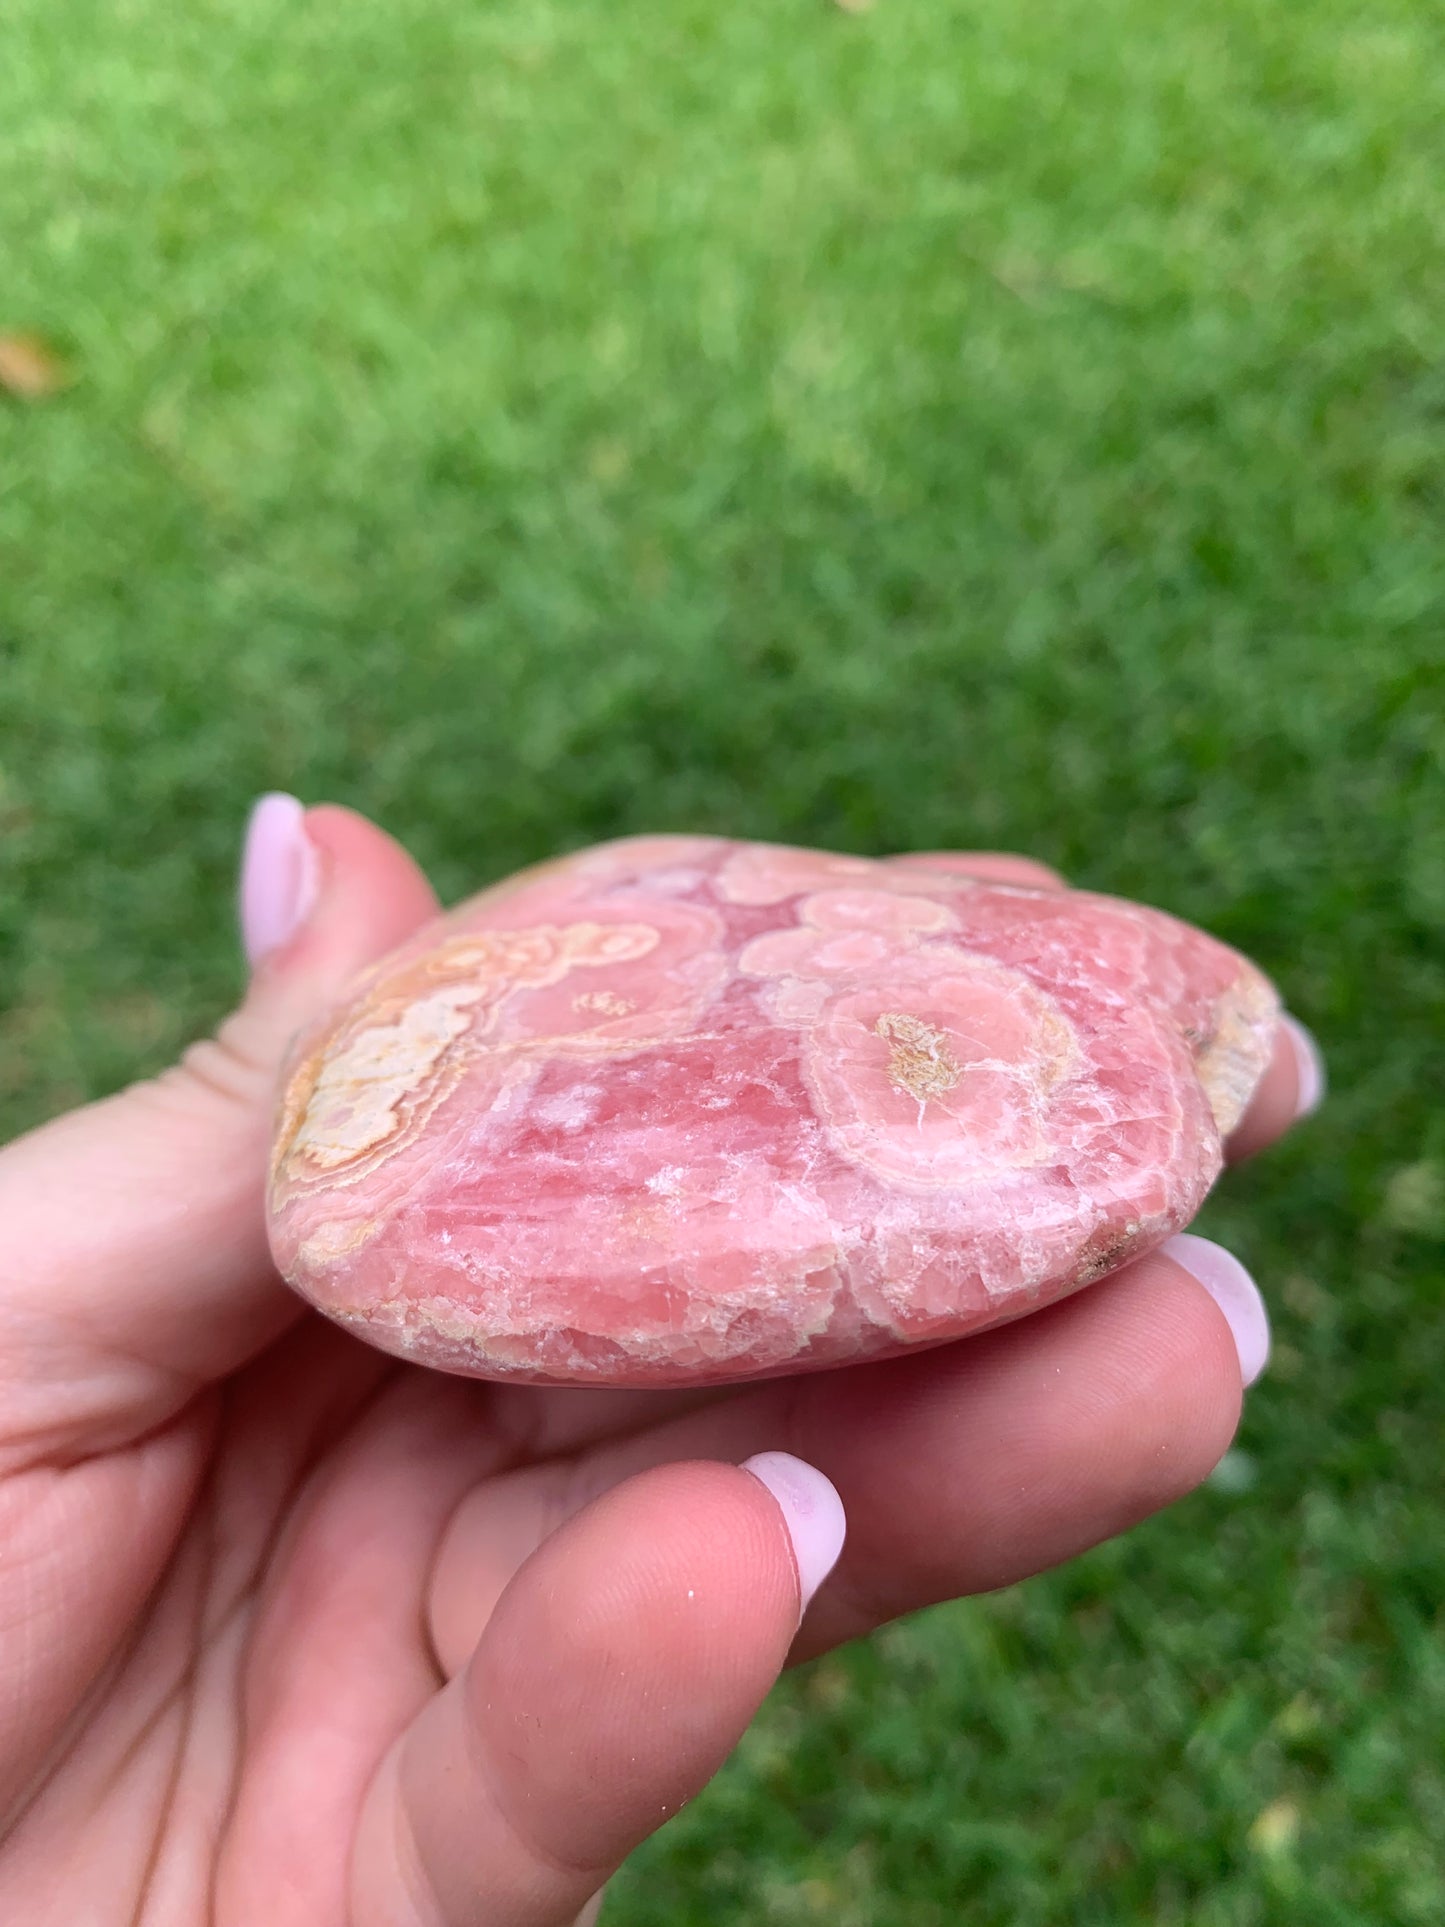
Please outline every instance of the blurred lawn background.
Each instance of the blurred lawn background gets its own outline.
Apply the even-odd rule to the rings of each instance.
[[[0,1084],[11,1129],[159,1066],[238,992],[231,874],[245,808],[267,786],[359,806],[412,846],[449,899],[557,849],[637,829],[720,831],[869,851],[980,844],[1033,852],[1089,886],[1155,901],[1254,953],[1326,1045],[1334,1087],[1323,1115],[1223,1187],[1200,1223],[1255,1269],[1276,1317],[1277,1350],[1223,1478],[1132,1537],[1006,1595],[934,1610],[788,1679],[719,1782],[640,1854],[608,1905],[617,1927],[707,1924],[1436,1927],[1445,1917],[1445,1400],[1445,967],[1445,356],[1445,13],[1428,1],[886,0],[857,17],[815,0],[121,0],[7,0],[0,58],[0,326],[48,338],[73,379],[48,400],[0,402]]]

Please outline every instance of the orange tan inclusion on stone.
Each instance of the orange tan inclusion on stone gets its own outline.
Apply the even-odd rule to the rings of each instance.
[[[661,995],[639,1013],[639,1000],[607,989],[578,992],[561,1012],[531,993],[547,991],[580,971],[610,970],[639,963],[660,948],[664,934],[658,924],[581,922],[465,934],[444,939],[418,961],[407,961],[370,984],[358,1003],[307,1050],[289,1082],[272,1162],[272,1208],[308,1186],[355,1182],[414,1138],[466,1068],[485,1052],[500,1088],[521,1059],[539,1053],[633,1050],[658,1041],[688,1020],[688,1000]],[[504,1034],[504,1013],[521,1002],[528,1018],[512,1035]],[[694,917],[692,935],[710,941],[713,928]],[[323,1245],[337,1240],[323,1231]]]
[[[1267,1062],[1278,1005],[1271,985],[1236,952],[1164,914],[1104,897],[985,884],[955,871],[708,838],[626,839],[538,867],[463,904],[360,979],[352,1002],[297,1042],[283,1095],[272,1170],[270,1231],[281,1270],[322,1309],[383,1347],[453,1371],[562,1383],[665,1385],[769,1376],[935,1343],[1022,1312],[1102,1275],[1188,1221],[1220,1168],[1220,1146]]]
[[[295,1185],[357,1162],[390,1142],[436,1098],[445,1060],[458,1061],[454,1047],[464,1035],[478,1041],[491,1028],[500,1004],[513,989],[551,986],[575,969],[636,960],[656,946],[659,932],[647,925],[605,927],[586,923],[455,937],[440,944],[421,966],[384,976],[311,1055],[307,1076],[291,1085],[297,1100],[279,1141],[275,1169],[282,1181]]]

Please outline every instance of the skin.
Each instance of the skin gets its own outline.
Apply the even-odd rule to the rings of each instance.
[[[1148,1257],[1053,1308],[974,1339],[881,1365],[698,1395],[513,1389],[448,1378],[396,1362],[326,1323],[284,1288],[266,1254],[261,1193],[277,1068],[288,1037],[349,979],[436,911],[430,886],[400,847],[352,812],[324,806],[305,818],[321,859],[321,895],[300,933],[258,967],[243,1008],[167,1073],[48,1124],[0,1155],[0,1919],[115,1927],[571,1927],[628,1852],[707,1783],[783,1668],[930,1603],[1012,1583],[1127,1528],[1195,1487],[1229,1446],[1242,1401],[1238,1357],[1223,1315],[1191,1276],[1168,1258]],[[829,1475],[848,1511],[847,1546],[799,1625],[800,1582],[781,1512],[737,1461],[766,1448],[796,1452]],[[1286,1039],[1228,1150],[1234,1162],[1277,1138],[1295,1114],[1297,1066]],[[974,874],[1067,886],[1023,857],[951,853]]]

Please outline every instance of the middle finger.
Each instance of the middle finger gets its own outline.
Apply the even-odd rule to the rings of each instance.
[[[472,1490],[450,1521],[433,1572],[428,1613],[438,1660],[448,1674],[464,1664],[510,1575],[556,1526],[613,1484],[651,1465],[687,1458],[740,1460],[760,1450],[785,1449],[819,1467],[839,1489],[850,1523],[843,1559],[810,1608],[794,1656],[809,1656],[897,1615],[940,1600],[1011,1583],[1121,1531],[1199,1484],[1227,1447],[1241,1409],[1241,1352],[1214,1296],[1173,1255],[1160,1250],[1057,1305],[965,1341],[881,1363],[758,1385],[618,1438],[487,1481]],[[1244,1316],[1264,1326],[1257,1294],[1241,1272]]]

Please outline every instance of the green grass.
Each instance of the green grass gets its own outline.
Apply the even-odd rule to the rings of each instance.
[[[639,828],[723,830],[869,850],[979,843],[1033,851],[1091,886],[1157,901],[1252,951],[1327,1045],[1334,1087],[1324,1114],[1222,1190],[1203,1220],[1257,1271],[1277,1319],[1276,1365],[1249,1400],[1238,1476],[1054,1577],[918,1618],[788,1679],[720,1781],[636,1859],[608,1916],[627,1925],[826,1922],[832,1927],[1431,1926],[1445,1917],[1445,1534],[1441,1237],[1445,1230],[1445,544],[1445,16],[1428,1],[887,0],[856,18],[814,0],[572,0],[8,0],[0,70],[0,326],[42,330],[66,353],[76,381],[46,404],[0,404],[0,1089],[13,1127],[161,1064],[237,992],[230,875],[244,808],[264,786],[355,803],[404,837],[450,897],[554,849]]]

